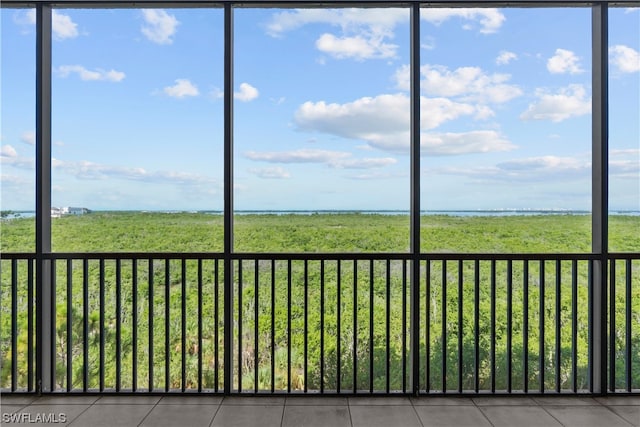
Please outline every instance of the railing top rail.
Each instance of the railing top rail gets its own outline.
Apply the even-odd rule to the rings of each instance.
[[[239,260],[384,260],[388,259],[397,260],[409,260],[413,258],[412,253],[382,252],[319,252],[315,253],[281,252],[266,253],[262,252],[237,252],[230,255],[230,259]],[[105,260],[128,259],[132,260],[159,259],[195,260],[202,259],[225,259],[225,254],[221,252],[54,252],[41,255],[43,259],[72,259]],[[599,259],[602,255],[591,253],[429,253],[425,252],[418,255],[419,260],[494,260],[498,261],[517,260],[590,260]],[[2,253],[1,259],[37,259],[38,255],[34,253]],[[640,252],[630,252],[628,253],[608,253],[608,259],[640,259]]]

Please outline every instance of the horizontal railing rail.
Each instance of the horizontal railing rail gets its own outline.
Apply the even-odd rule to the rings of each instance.
[[[419,275],[413,278],[412,255],[404,253],[235,253],[230,255],[232,271],[225,271],[223,253],[53,253],[45,255],[4,253],[0,262],[1,366],[0,388],[5,392],[37,392],[37,340],[36,307],[37,262],[50,262],[50,280],[55,298],[51,308],[52,318],[45,321],[54,338],[54,393],[205,393],[412,394],[417,389],[420,394],[593,393],[593,265],[602,259],[595,254],[422,254],[417,258]],[[640,391],[640,253],[617,253],[608,255],[608,334],[607,389],[610,394]],[[418,310],[419,324],[412,324],[412,310]],[[232,348],[225,348],[226,333],[231,335]],[[412,358],[419,358],[419,371],[413,370]],[[226,372],[230,372],[231,384],[225,384]]]

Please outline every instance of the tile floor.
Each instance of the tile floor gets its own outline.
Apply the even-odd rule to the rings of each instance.
[[[402,397],[335,397],[295,396],[287,397],[259,396],[255,397],[189,396],[48,396],[42,397],[2,395],[0,399],[1,425],[41,425],[101,427],[134,426],[152,427],[173,426],[185,427],[198,426],[220,427],[225,426],[288,426],[371,427],[492,426],[558,426],[595,427],[640,426],[640,396],[618,396],[603,398],[577,397],[478,397],[458,398],[438,396],[414,398]]]

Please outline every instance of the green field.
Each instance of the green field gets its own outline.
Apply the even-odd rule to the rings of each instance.
[[[409,361],[406,357],[409,289],[403,261],[308,261],[273,261],[247,260],[234,266],[234,382],[244,389],[303,389],[367,389],[372,381],[376,390],[401,389]],[[421,263],[421,378],[428,389],[455,388],[459,380],[465,389],[473,389],[477,369],[479,389],[507,389],[508,340],[511,344],[512,389],[553,389],[559,373],[561,389],[570,388],[574,378],[579,388],[587,387],[588,315],[588,263],[565,261],[530,261],[525,272],[524,262],[431,261]],[[87,357],[88,388],[99,388],[100,364],[99,343],[105,342],[104,387],[113,389],[118,378],[122,388],[196,388],[198,360],[201,356],[204,388],[222,387],[223,262],[147,259],[135,261],[95,261],[58,262],[56,269],[57,387],[82,388],[83,357]],[[312,215],[239,215],[235,217],[234,248],[238,252],[380,252],[403,253],[409,250],[409,220],[406,215],[316,214]],[[52,238],[54,252],[223,252],[223,217],[215,214],[100,212],[82,216],[53,219]],[[424,216],[421,225],[421,251],[427,253],[590,253],[590,217],[585,215],[542,215],[538,216],[475,217]],[[3,259],[0,290],[1,355],[0,388],[10,387],[11,359],[11,262]],[[616,386],[625,386],[626,334],[624,330],[627,264],[616,262]],[[630,262],[632,385],[640,389],[640,260]],[[26,373],[27,322],[26,297],[27,262],[17,262],[18,382],[24,388]],[[609,224],[610,251],[640,252],[640,216],[611,216]],[[0,244],[2,252],[34,252],[34,219],[3,220]],[[202,311],[202,341],[197,339],[199,303]],[[477,293],[480,319],[477,325],[473,317]],[[72,377],[67,378],[66,360],[73,359]],[[84,281],[87,287],[87,318],[83,307]],[[304,342],[308,345],[307,372],[304,368]],[[578,307],[576,314],[570,309],[574,292]],[[100,319],[100,292],[103,296],[104,318]],[[577,367],[573,372],[571,355],[575,350]],[[153,385],[149,383],[149,365],[154,369]],[[82,344],[85,327],[90,342]],[[183,383],[181,372],[183,362],[187,373]],[[476,343],[480,365],[474,363]],[[186,321],[183,347],[182,316]],[[67,311],[71,309],[71,323],[67,326]],[[150,312],[155,320],[150,331]]]

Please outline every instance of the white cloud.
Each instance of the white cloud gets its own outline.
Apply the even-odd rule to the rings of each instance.
[[[328,104],[324,102],[308,102],[302,105],[295,114],[295,121],[301,130],[320,132],[346,138],[366,141],[370,147],[392,152],[407,154],[409,149],[410,134],[409,133],[410,119],[409,98],[403,94],[381,95],[374,98],[362,98],[352,102],[343,104]],[[421,138],[422,153],[440,155],[452,155],[512,150],[515,146],[496,131],[480,130],[460,133],[422,133]],[[429,113],[421,115],[421,129],[426,130],[434,129],[446,122],[462,116],[489,114],[483,108],[463,103],[458,103],[445,98],[431,98],[421,97],[421,110]]]
[[[79,35],[77,24],[73,22],[70,16],[62,14],[54,10],[52,12],[52,30],[54,39],[59,40],[74,38]],[[18,17],[14,18],[15,22],[22,25],[26,24],[35,25],[36,21],[36,13],[35,8],[26,12],[25,18]]]
[[[609,170],[610,176],[625,179],[632,179],[636,182],[640,182],[640,149],[614,149],[609,151]]]
[[[272,163],[283,163],[287,164],[296,163],[316,163],[325,164],[330,167],[340,169],[373,169],[380,168],[397,163],[396,159],[391,157],[379,158],[367,158],[357,159],[351,158],[352,153],[340,151],[335,151],[316,149],[298,149],[298,150],[274,152],[263,152],[249,151],[243,154],[246,158],[256,161],[262,161]],[[269,169],[266,170],[268,174],[278,174],[284,171],[279,168],[275,168],[275,170]],[[252,173],[264,172],[265,170],[261,169],[252,169]]]
[[[427,95],[450,97],[461,97],[462,100],[486,103],[504,103],[523,94],[518,86],[505,83],[512,77],[508,74],[488,74],[478,67],[460,67],[452,71],[444,66],[428,64],[421,66],[422,81],[420,86]]]
[[[479,130],[470,132],[456,133],[423,133],[421,136],[421,151],[423,155],[443,156],[493,152],[514,150],[515,146],[511,142],[497,132],[490,130]]]
[[[346,8],[344,9],[299,9],[272,14],[271,20],[266,26],[268,34],[274,37],[278,37],[285,33],[309,24],[327,24],[340,27],[343,32],[352,31],[365,28],[382,30],[387,31],[392,29],[400,23],[407,22],[409,18],[408,10],[399,8],[364,9],[360,8]]]
[[[490,166],[447,167],[435,171],[444,174],[465,176],[477,179],[496,181],[540,182],[544,181],[551,182],[558,179],[568,180],[589,179],[591,171],[591,164],[589,159],[581,157],[562,157],[550,156],[544,156],[515,159]]]
[[[620,72],[627,73],[640,72],[640,53],[634,49],[630,47],[622,45],[616,45],[609,48],[609,52],[611,59],[611,64],[616,67]]]
[[[506,19],[504,15],[497,9],[493,8],[430,8],[421,14],[421,18],[435,25],[439,25],[452,18],[459,18],[467,21],[464,28],[469,29],[473,28],[472,24],[476,22],[480,24],[479,32],[486,34],[497,32],[500,28]]]
[[[378,35],[367,37],[360,35],[350,37],[346,36],[338,37],[332,34],[324,33],[316,42],[316,47],[321,51],[337,59],[352,58],[359,60],[382,58],[392,58],[396,56],[398,46],[394,44],[384,43],[384,35]]]
[[[151,41],[158,44],[169,44],[173,43],[172,36],[177,32],[177,27],[180,23],[174,15],[169,15],[164,9],[143,9],[142,11],[145,24],[141,29],[142,33]]]
[[[393,39],[395,26],[408,20],[409,14],[407,9],[363,9],[351,8],[349,9],[305,9],[282,12],[274,14],[271,20],[267,25],[267,33],[275,37],[280,37],[286,32],[293,30],[305,25],[319,23],[332,25],[339,28],[339,34],[324,33],[316,41],[316,48],[332,57],[339,59],[351,58],[358,60],[392,58],[396,57],[398,46],[387,41]]]
[[[199,91],[197,87],[187,79],[176,79],[175,82],[176,84],[172,86],[168,86],[163,89],[164,93],[169,96],[176,98],[194,97],[199,95]]]
[[[254,100],[259,96],[259,92],[256,88],[251,85],[247,83],[241,83],[239,87],[239,91],[234,93],[234,98],[244,102],[248,102]]]
[[[245,157],[251,160],[268,162],[273,163],[331,163],[344,158],[349,157],[352,153],[315,149],[298,149],[300,150],[276,152],[263,152],[249,151],[243,154]]]
[[[584,72],[579,62],[581,60],[571,51],[558,48],[556,51],[554,56],[548,59],[547,66],[548,71],[555,74],[563,74],[567,73],[572,74],[576,74]]]
[[[577,84],[572,84],[559,90],[558,93],[550,93],[542,89],[537,89],[536,92],[537,101],[529,105],[527,110],[520,115],[521,120],[550,120],[553,122],[559,122],[574,117],[585,115],[591,113],[591,98],[587,96],[587,92],[583,85]]]
[[[0,156],[3,157],[7,157],[14,158],[18,156],[17,152],[13,146],[9,145],[4,145],[0,146]]]
[[[499,65],[505,65],[509,64],[512,60],[516,60],[518,55],[514,53],[509,51],[503,51],[505,50],[501,51],[496,59],[496,64]]]
[[[179,185],[210,184],[214,184],[215,180],[209,177],[201,175],[183,172],[173,171],[158,171],[152,172],[140,167],[127,167],[106,165],[84,160],[82,161],[65,161],[53,158],[52,161],[52,167],[82,180],[96,180],[117,179],[131,181],[139,181],[157,183],[163,183]]]
[[[270,179],[286,179],[290,178],[290,173],[281,167],[273,167],[269,168],[253,168],[249,169],[249,172],[261,178]]]
[[[24,131],[20,137],[20,140],[24,143],[31,145],[35,145],[36,136],[35,131]]]
[[[121,82],[125,77],[125,73],[120,71],[112,70],[106,71],[101,69],[97,69],[93,71],[87,69],[80,65],[65,65],[58,67],[55,71],[59,76],[65,78],[69,76],[70,74],[75,73],[84,81],[100,81]]]

